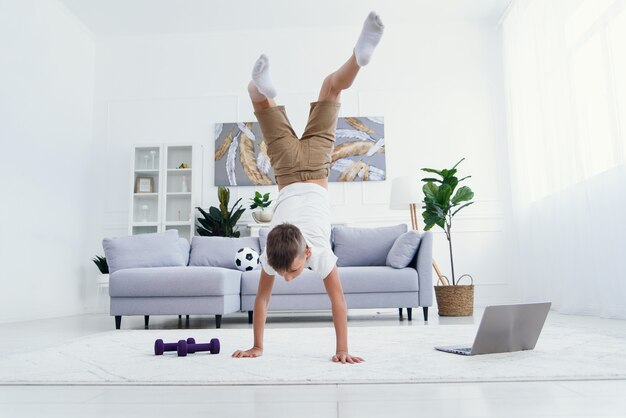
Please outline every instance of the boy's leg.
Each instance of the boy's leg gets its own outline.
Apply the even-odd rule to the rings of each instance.
[[[351,56],[338,70],[326,77],[322,85],[319,96],[318,101],[324,101],[339,102],[341,91],[350,87],[355,79],[361,67],[368,64],[375,48],[378,44],[383,34],[384,26],[379,16],[374,12],[370,12],[365,21],[359,38]]]
[[[284,106],[277,106],[273,99],[277,94],[269,75],[269,60],[265,55],[261,55],[255,63],[252,73],[252,80],[247,87],[255,112],[256,117],[263,135],[263,142],[267,145],[267,150],[277,183],[282,184],[283,176],[287,173],[293,171],[293,167],[297,164],[299,152],[299,141],[287,117]]]
[[[269,60],[263,53],[255,63],[252,72],[252,79],[248,86],[248,91],[255,111],[261,110],[271,107],[276,107],[276,103],[273,100],[277,93],[271,80],[269,73]]]
[[[318,101],[312,104],[307,125],[302,137],[304,152],[304,157],[307,163],[306,168],[311,174],[311,178],[318,178],[321,171],[325,170],[327,177],[330,172],[330,167],[334,145],[337,121],[339,113],[341,91],[350,87],[355,79],[361,67],[368,63],[375,47],[379,43],[384,27],[380,18],[376,13],[371,12],[365,20],[361,34],[351,56],[338,70],[326,77],[320,90]]]

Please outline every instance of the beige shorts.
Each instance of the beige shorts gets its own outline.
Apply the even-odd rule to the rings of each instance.
[[[301,139],[297,137],[287,117],[284,106],[273,107],[254,112],[263,134],[271,164],[274,170],[277,185],[284,185],[307,180],[328,178],[335,140],[336,126],[340,107],[340,103],[332,102],[313,102],[311,106],[308,122]]]

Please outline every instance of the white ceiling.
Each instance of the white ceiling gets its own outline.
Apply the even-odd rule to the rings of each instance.
[[[221,31],[254,30],[293,27],[316,27],[360,24],[370,9],[376,10],[387,24],[395,22],[434,22],[448,20],[461,20],[478,21],[495,25],[499,20],[512,0],[305,0],[59,0],[98,38],[108,37],[184,33],[203,33]]]

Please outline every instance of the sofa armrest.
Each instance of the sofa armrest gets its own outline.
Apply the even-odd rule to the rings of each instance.
[[[432,273],[433,235],[432,231],[420,231],[420,243],[417,250],[416,257],[414,258],[412,266],[417,270],[419,285],[419,303],[421,307],[432,306],[434,289],[433,290]]]

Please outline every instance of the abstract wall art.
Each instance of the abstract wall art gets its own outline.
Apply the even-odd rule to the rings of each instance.
[[[215,186],[251,186],[276,184],[273,171],[261,130],[257,122],[242,122],[238,123],[220,123],[215,125]],[[380,117],[343,117],[338,119],[335,146],[333,150],[329,182],[377,181],[385,180],[386,176],[384,128],[384,119]]]

